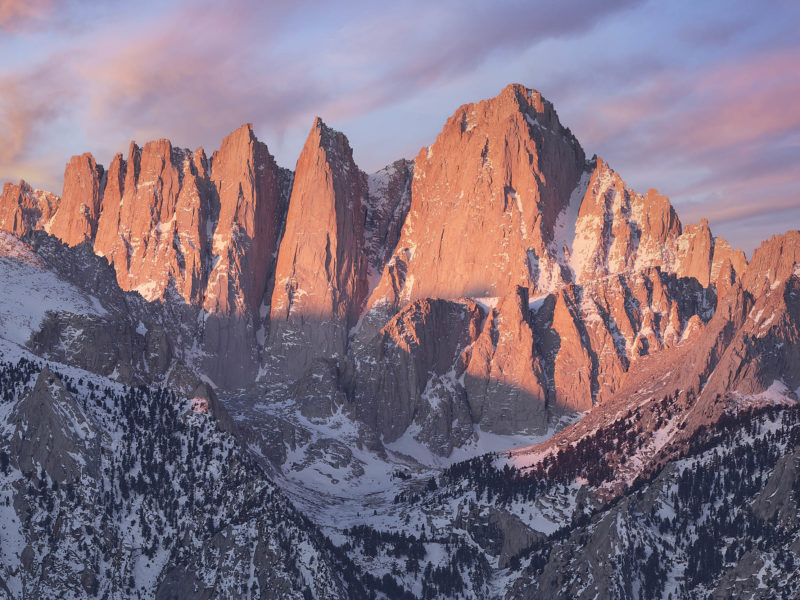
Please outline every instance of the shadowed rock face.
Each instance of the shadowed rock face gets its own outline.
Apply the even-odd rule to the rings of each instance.
[[[58,378],[45,367],[40,373],[32,390],[16,406],[10,422],[16,426],[10,440],[10,447],[22,472],[31,472],[36,468],[42,468],[56,483],[79,482],[83,473],[93,477],[98,475],[99,449],[99,440],[88,416]]]
[[[473,421],[463,383],[465,372],[464,352],[477,338],[483,316],[479,307],[473,302],[461,303],[442,300],[418,300],[405,307],[367,344],[354,352],[354,409],[359,420],[368,424],[378,438],[382,436],[385,442],[395,442],[414,422],[420,427],[419,439],[426,441],[440,453],[447,456],[455,445],[459,445],[473,436]]]

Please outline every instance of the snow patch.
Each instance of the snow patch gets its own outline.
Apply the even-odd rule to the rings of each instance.
[[[0,336],[19,345],[24,345],[34,332],[38,331],[48,312],[60,312],[104,316],[108,314],[97,299],[86,294],[73,285],[61,279],[54,273],[43,268],[40,263],[23,258],[0,256]]]

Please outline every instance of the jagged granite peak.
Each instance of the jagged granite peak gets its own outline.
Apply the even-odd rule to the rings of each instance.
[[[284,367],[291,376],[301,376],[317,357],[334,357],[345,353],[349,331],[356,323],[367,292],[367,259],[364,249],[364,232],[367,186],[366,177],[354,163],[349,143],[343,134],[331,129],[317,117],[312,127],[297,163],[285,228],[278,255],[270,316],[270,343],[275,354],[284,359]]]
[[[636,193],[602,158],[596,158],[590,163],[588,184],[582,199],[577,199],[580,207],[571,209],[577,216],[573,231],[566,230],[566,238],[569,242],[564,251],[564,263],[568,265],[575,282],[582,284],[612,274],[639,271],[651,267],[659,267],[663,272],[696,279],[704,287],[715,284],[722,266],[727,258],[736,273],[741,274],[746,266],[746,258],[740,249],[734,250],[726,240],[713,237],[706,218],[698,224],[682,225],[672,205],[666,197],[651,188],[643,195]]]
[[[103,189],[104,167],[98,164],[89,152],[71,158],[65,169],[63,190],[60,204],[51,224],[49,232],[71,247],[87,241],[91,243],[95,238],[100,212]]]
[[[410,300],[425,297],[501,296],[520,284],[534,293],[539,281],[539,261],[549,254],[557,219],[568,205],[572,192],[579,184],[585,161],[583,150],[569,130],[561,125],[553,107],[537,92],[518,85],[510,85],[495,98],[461,106],[447,122],[433,145],[420,151],[415,160],[410,209],[396,250],[370,300],[371,307],[387,304],[398,308]],[[556,278],[561,281],[560,268]]]
[[[709,277],[709,282],[719,289],[726,285],[725,279],[730,280],[732,272],[734,278],[744,274],[748,264],[745,253],[739,248],[734,249],[724,238],[718,237],[714,237],[714,241],[711,269]]]
[[[211,159],[211,180],[216,188],[218,199],[218,216],[213,235],[212,253],[214,266],[210,274],[204,302],[205,310],[214,314],[257,315],[266,291],[267,282],[272,278],[285,210],[285,199],[282,194],[282,172],[265,144],[259,141],[253,133],[252,124],[245,124],[225,138]],[[207,217],[214,220],[214,210]]]
[[[758,294],[786,279],[793,274],[800,275],[800,230],[790,230],[783,234],[771,237],[756,248],[744,274],[742,278],[743,286],[751,293]]]
[[[675,261],[674,248],[682,231],[680,220],[666,197],[651,189],[643,196],[631,190],[616,171],[600,158],[596,158],[586,171],[590,173],[584,196],[573,200],[579,202],[574,225],[574,232],[568,231],[566,236],[568,245],[565,251],[565,259],[572,272],[573,280],[579,284],[612,274],[641,269],[651,266],[670,267]]]
[[[148,301],[162,299],[170,283],[174,281],[186,301],[196,301],[200,293],[199,273],[193,267],[197,261],[185,256],[200,252],[204,243],[205,230],[198,222],[202,215],[197,215],[194,220],[194,231],[178,231],[178,215],[188,210],[207,214],[212,211],[205,207],[191,206],[198,204],[198,189],[205,187],[196,181],[199,176],[190,150],[173,147],[169,140],[163,139],[146,143],[142,149],[132,142],[127,161],[123,161],[118,154],[113,161],[107,176],[107,191],[104,195],[101,214],[94,243],[95,253],[106,257],[115,269],[121,289],[138,291]],[[186,243],[186,236],[198,242],[197,247]],[[209,197],[200,197],[199,201],[209,203]]]
[[[707,221],[684,226],[666,197],[653,190],[638,195],[599,157],[589,160],[538,93],[512,85],[497,98],[460,108],[431,148],[369,176],[357,169],[347,139],[316,119],[294,176],[277,166],[247,124],[231,134],[211,159],[160,140],[115,157],[105,173],[80,156],[67,179],[99,181],[99,187],[65,184],[65,199],[6,185],[0,207],[0,267],[0,457],[0,597],[128,597],[509,598],[772,596],[797,590],[800,410],[800,231],[765,242],[748,265],[744,254],[712,234]],[[94,248],[82,241],[93,228],[89,206],[100,205]],[[54,215],[62,215],[57,236],[48,235]],[[309,518],[293,509],[281,487]],[[25,302],[35,290],[41,303]]]
[[[21,237],[34,230],[49,230],[53,217],[59,206],[60,198],[56,195],[49,192],[34,189],[22,179],[18,184],[8,183],[4,184],[0,200],[0,229]]]
[[[202,147],[194,151],[173,147],[169,140],[150,141],[142,148],[132,141],[127,161],[119,154],[115,156],[107,173],[94,247],[96,253],[107,258],[117,272],[122,289],[139,291],[147,300],[163,299],[171,284],[188,304],[201,305],[207,312],[218,315],[257,316],[273,268],[274,256],[285,210],[285,174],[275,163],[266,146],[255,138],[251,125],[247,123],[226,138],[209,163]]]

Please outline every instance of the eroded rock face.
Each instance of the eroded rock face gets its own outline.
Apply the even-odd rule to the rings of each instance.
[[[95,236],[100,213],[104,171],[102,165],[98,165],[91,154],[86,153],[79,156],[73,156],[65,169],[63,190],[60,204],[51,224],[50,233],[71,247],[87,241],[91,243]]]
[[[215,314],[256,315],[265,295],[267,283],[274,273],[275,259],[284,218],[286,200],[283,196],[281,171],[265,145],[257,140],[253,133],[251,124],[246,124],[224,139],[221,148],[213,155],[211,176],[219,201],[219,214],[212,242],[213,264],[204,301],[204,310]]]
[[[257,140],[249,123],[226,137],[210,164],[202,148],[193,152],[175,147],[167,140],[152,141],[141,148],[132,142],[127,161],[117,154],[109,168],[94,245],[96,254],[107,257],[116,270],[120,286],[126,290],[135,290],[148,300],[161,300],[172,285],[186,303],[202,306],[209,314],[255,319],[274,268],[274,259],[285,210],[284,173],[276,165],[266,146]]]
[[[742,278],[742,284],[751,293],[757,294],[785,279],[792,274],[800,274],[800,230],[791,230],[782,235],[772,237],[755,250],[752,258]]]
[[[39,374],[33,389],[28,394],[15,408],[11,421],[16,427],[10,439],[10,447],[21,471],[30,473],[39,467],[54,481],[60,483],[80,481],[82,473],[94,476],[98,475],[99,451],[99,440],[91,420],[75,399],[66,389],[59,378],[46,367]]]
[[[558,293],[554,303],[546,302],[538,312],[537,325],[540,337],[545,341],[540,345],[546,367],[552,369],[554,401],[566,409],[583,411],[611,396],[621,385],[630,369],[640,358],[674,346],[687,337],[693,327],[702,327],[714,315],[714,290],[702,288],[696,280],[662,273],[660,269],[651,267],[639,272],[610,276],[579,286],[569,285]]]
[[[390,305],[397,308],[416,298],[501,296],[520,285],[534,291],[539,284],[540,260],[551,253],[548,247],[554,239],[557,219],[567,206],[584,170],[584,154],[577,141],[560,123],[553,107],[535,91],[515,85],[506,88],[497,98],[463,106],[449,120],[433,145],[421,151],[415,161],[410,210],[398,245],[370,301],[370,306]],[[560,267],[554,279],[561,281]]]
[[[19,184],[5,183],[0,198],[0,229],[21,237],[34,230],[49,230],[52,218],[59,206],[59,197],[48,192],[34,189],[24,181],[20,181]]]
[[[704,288],[716,283],[726,261],[730,263],[735,273],[741,274],[746,266],[746,258],[740,249],[733,249],[727,241],[712,236],[707,220],[683,227],[669,200],[652,189],[642,195],[629,188],[618,174],[599,158],[589,165],[591,174],[580,207],[574,229],[574,236],[566,250],[564,258],[576,283],[582,284],[613,274],[634,272],[657,266],[665,273],[673,273],[682,278],[695,278]]]
[[[367,192],[366,177],[353,162],[352,151],[344,135],[327,127],[321,120],[316,119],[297,164],[284,235],[278,256],[270,316],[270,346],[281,361],[282,368],[293,378],[302,375],[317,357],[343,356],[347,346],[348,332],[356,323],[367,292],[367,260],[364,248],[365,197]]]
[[[668,199],[651,189],[643,196],[628,188],[622,178],[601,159],[597,159],[590,167],[591,173],[580,207],[574,227],[574,237],[567,248],[566,257],[575,282],[581,284],[612,274],[644,269],[651,266],[670,267],[675,259],[674,249],[681,234],[681,224]]]
[[[416,438],[442,455],[449,455],[454,445],[460,445],[473,436],[473,421],[464,385],[465,367],[463,353],[478,337],[483,316],[479,307],[473,302],[464,303],[442,300],[418,300],[405,307],[366,345],[355,353],[354,410],[357,417],[388,444],[401,437],[411,425],[416,423],[418,431]]]
[[[203,181],[206,177],[206,159],[201,149],[195,155],[184,149],[173,148],[168,139],[147,143],[142,149],[132,143],[127,161],[123,162],[118,154],[109,169],[107,188],[103,201],[103,208],[94,245],[96,253],[107,258],[114,267],[122,290],[136,290],[149,301],[163,298],[168,287],[173,283],[184,300],[196,303],[201,296],[204,277],[201,264],[207,243],[207,233],[204,220],[214,213],[207,185]]]
[[[520,286],[489,310],[481,331],[474,344],[466,350],[464,360],[467,364],[464,384],[473,420],[485,431],[500,434],[507,434],[521,432],[542,434],[546,432],[549,418],[547,385],[531,322],[527,289]]]
[[[365,251],[369,266],[370,289],[377,284],[385,265],[389,260],[397,245],[411,202],[411,188],[413,179],[414,165],[412,161],[402,159],[367,177],[368,193],[366,208],[365,235]]]

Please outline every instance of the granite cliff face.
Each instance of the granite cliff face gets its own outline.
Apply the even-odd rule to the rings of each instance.
[[[301,376],[317,358],[335,358],[345,354],[349,329],[355,325],[367,291],[367,262],[364,233],[367,188],[366,177],[353,162],[352,151],[344,135],[329,128],[320,119],[316,119],[297,163],[284,236],[280,248],[276,269],[275,284],[270,307],[270,344],[282,361],[282,368],[292,377]]]
[[[138,292],[147,301],[183,305],[196,312],[197,326],[167,341],[170,347],[193,345],[198,351],[185,362],[224,387],[246,388],[275,382],[310,390],[304,378],[321,378],[312,386],[328,408],[352,397],[362,398],[351,412],[388,440],[415,423],[429,422],[435,405],[461,414],[463,426],[448,429],[448,441],[419,435],[444,455],[470,438],[469,426],[496,433],[545,432],[567,414],[584,411],[614,394],[638,359],[669,348],[706,326],[720,297],[739,281],[747,266],[744,254],[712,235],[707,222],[683,226],[668,199],[653,190],[638,195],[602,158],[587,159],[579,143],[560,122],[553,106],[534,90],[511,84],[495,98],[459,107],[434,142],[412,161],[401,160],[368,177],[356,166],[347,138],[316,119],[293,173],[280,168],[247,124],[229,135],[209,160],[201,148],[192,153],[163,140],[131,146],[126,160],[117,154],[106,172],[90,155],[74,156],[67,166],[62,198],[7,184],[0,205],[0,226],[19,236],[43,229],[70,246],[87,242],[113,266],[120,289]],[[481,317],[442,373],[419,344],[398,344],[409,358],[386,364],[387,373],[360,371],[365,354],[374,357],[393,337],[386,328],[401,313],[412,319],[417,337],[437,335],[439,319],[426,316],[426,302],[442,299],[471,312],[476,304]],[[414,386],[378,392],[373,379],[391,381],[409,363],[422,379]],[[379,407],[376,398],[383,393],[394,399],[388,405],[407,406],[407,415],[384,430],[391,409]],[[459,374],[433,396],[425,394],[428,373],[441,377],[446,371]]]
[[[5,183],[0,198],[0,229],[21,237],[34,230],[49,230],[53,216],[58,208],[60,198],[52,193],[31,188],[26,182],[20,180],[19,184]]]
[[[92,155],[87,153],[80,156],[74,156],[66,166],[64,177],[64,185],[60,203],[50,226],[49,232],[71,247],[93,239],[96,233],[100,212],[104,173],[102,165],[97,165]]]
[[[450,118],[434,144],[420,152],[415,161],[409,213],[395,251],[371,297],[370,307],[388,305],[395,309],[412,300],[425,297],[502,296],[518,285],[528,288],[532,295],[549,284],[549,279],[559,282],[564,279],[549,247],[553,243],[558,216],[565,210],[584,170],[584,153],[574,136],[560,124],[554,108],[539,93],[519,86],[508,86],[497,98],[463,106]]]

